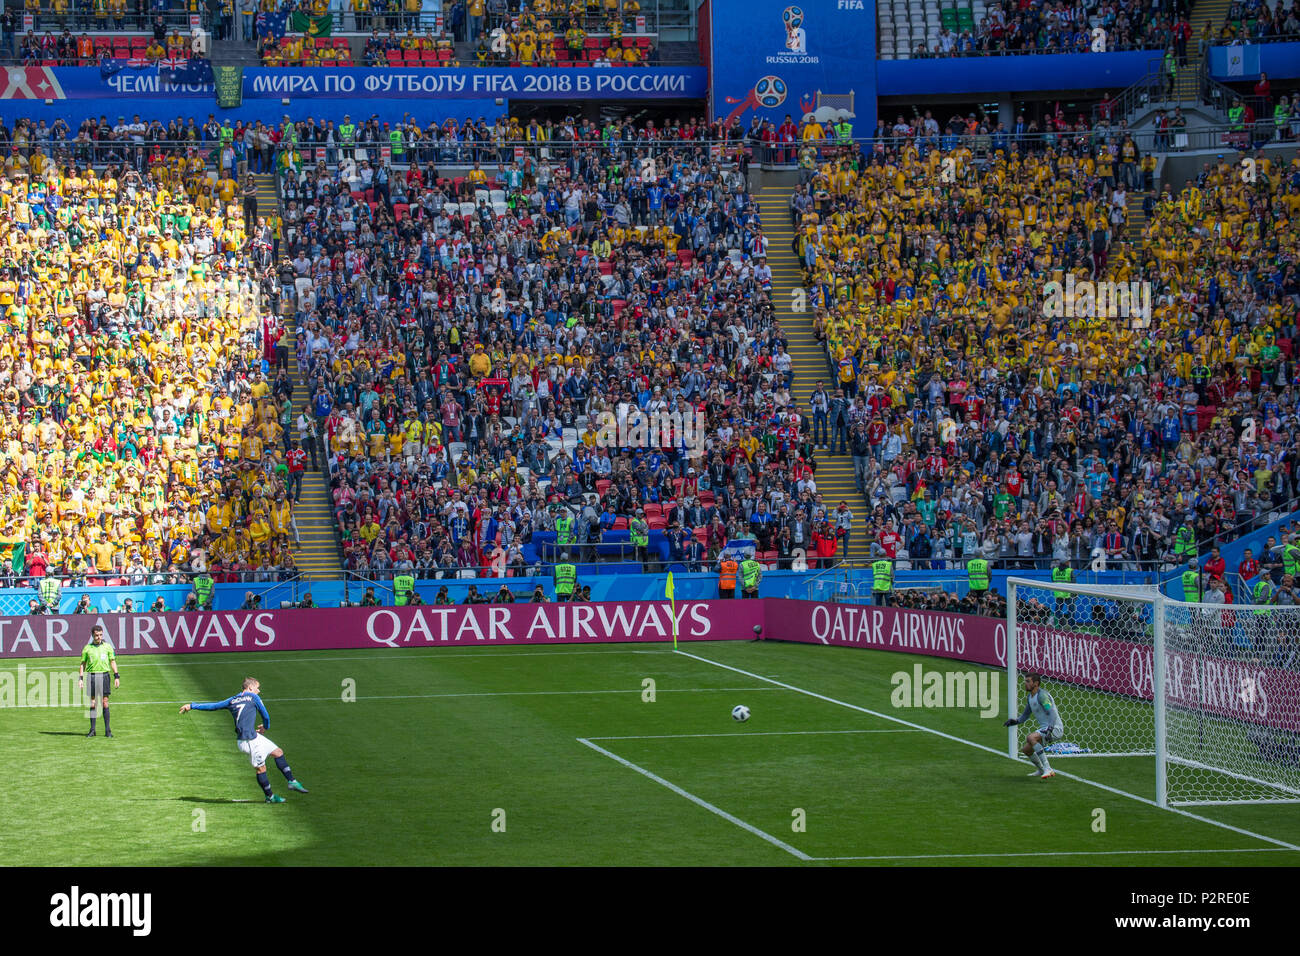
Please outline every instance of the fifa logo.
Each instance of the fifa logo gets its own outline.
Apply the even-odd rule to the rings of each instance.
[[[807,53],[806,33],[802,26],[804,14],[801,8],[797,6],[790,6],[783,9],[782,18],[786,33],[785,44],[785,52],[801,54]]]
[[[863,0],[838,0],[837,5],[837,9],[842,10],[865,10]]]

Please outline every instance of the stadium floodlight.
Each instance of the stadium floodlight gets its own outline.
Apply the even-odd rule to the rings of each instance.
[[[1156,801],[1161,807],[1235,803],[1300,802],[1300,659],[1295,636],[1300,634],[1300,607],[1184,603],[1167,598],[1152,586],[1106,586],[1009,578],[1008,583],[1007,671],[1009,707],[1014,717],[1024,709],[1023,675],[1038,672],[1051,690],[1066,730],[1047,750],[1051,757],[1130,756],[1155,757]],[[1012,726],[1008,736],[1009,754],[1018,754],[1027,726]]]

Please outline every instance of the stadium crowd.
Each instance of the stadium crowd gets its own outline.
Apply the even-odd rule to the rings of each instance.
[[[1022,2],[990,5],[981,20],[963,29],[958,23],[944,24],[933,42],[919,41],[912,53],[913,58],[997,55],[1020,53],[1076,53],[1175,49],[1183,62],[1193,32],[1187,17],[1189,5],[1185,0],[1166,5],[1150,0],[1102,0],[1098,2]]]
[[[210,176],[209,164],[196,154],[173,154],[145,164],[88,168],[69,156],[53,158],[31,139],[18,140],[21,123],[0,175],[0,301],[7,333],[0,345],[0,422],[6,454],[0,465],[0,549],[8,576],[62,575],[74,583],[145,583],[211,567],[222,574],[292,572],[294,527],[285,463],[291,448],[284,429],[293,386],[266,361],[283,330],[262,318],[279,291],[271,276],[253,268],[235,181]]]
[[[974,555],[1016,567],[1181,565],[1235,527],[1286,506],[1295,496],[1296,213],[1300,211],[1300,167],[1258,159],[1256,182],[1245,184],[1228,161],[1208,165],[1193,185],[1147,198],[1143,233],[1128,230],[1128,193],[1151,184],[1132,139],[1081,135],[1021,153],[944,141],[921,119],[916,142],[816,152],[791,205],[815,328],[828,347],[828,388],[793,380],[785,333],[773,309],[767,239],[748,188],[742,146],[709,147],[710,123],[598,127],[585,123],[438,127],[428,139],[412,123],[395,144],[376,119],[356,126],[289,123],[267,133],[284,195],[283,227],[237,216],[240,183],[197,174],[202,161],[178,149],[116,172],[121,181],[215,217],[219,252],[202,281],[232,262],[296,326],[302,383],[290,383],[272,344],[278,324],[219,313],[233,327],[211,377],[186,392],[265,428],[256,447],[226,423],[194,418],[184,442],[222,450],[210,491],[240,489],[227,524],[183,497],[178,513],[198,517],[182,547],[160,537],[156,486],[169,503],[177,482],[157,453],[136,455],[117,499],[142,498],[130,551],[88,555],[94,530],[42,539],[31,521],[12,523],[6,541],[23,542],[28,569],[165,573],[215,561],[267,576],[292,569],[290,513],[264,537],[259,500],[294,497],[283,459],[294,437],[328,468],[347,568],[374,576],[476,566],[525,570],[523,545],[534,531],[554,531],[575,548],[614,530],[665,532],[674,561],[709,567],[730,540],[749,539],[783,566],[842,557],[855,503],[823,501],[814,479],[819,455],[851,454],[869,515],[867,551],[919,567],[957,567]],[[1044,286],[1067,277],[1149,286],[1151,313],[1121,319],[1043,314]],[[600,415],[674,410],[706,416],[707,448],[627,449],[600,439]],[[55,213],[71,217],[81,199],[28,124],[18,125],[9,181],[55,181]],[[105,329],[74,294],[69,338],[122,335],[122,324]],[[307,388],[313,413],[285,428],[293,388]],[[137,395],[174,384],[151,367],[130,380]],[[146,309],[125,335],[163,339]],[[465,177],[440,176],[437,164],[477,156]],[[196,142],[220,143],[228,135],[214,122],[193,128]],[[41,443],[19,391],[16,419]],[[182,222],[210,248],[197,211]],[[131,442],[111,429],[91,448]],[[156,212],[159,236],[178,221]],[[262,133],[234,128],[231,144]],[[799,142],[827,139],[804,126]]]
[[[871,505],[872,553],[947,564],[976,556],[1018,567],[1089,566],[1100,556],[1112,567],[1180,566],[1234,529],[1285,507],[1296,495],[1296,318],[1300,295],[1295,218],[1300,211],[1300,164],[1256,158],[1257,177],[1248,183],[1228,158],[1210,164],[1177,195],[1167,185],[1145,202],[1147,223],[1139,235],[1126,225],[1129,189],[1146,186],[1136,146],[1084,136],[1025,153],[944,151],[924,141],[877,147],[866,162],[825,162],[791,200],[815,327],[839,380],[829,402],[813,404],[818,441],[854,458],[856,481]],[[1052,313],[1048,283],[1067,279],[1119,284],[1134,296],[1132,312],[1080,298]]]
[[[778,528],[790,523],[796,541],[809,549],[822,533],[836,549],[832,509],[816,494],[812,449],[800,436],[797,404],[789,392],[791,361],[771,303],[765,237],[741,167],[688,140],[660,139],[652,156],[618,130],[599,147],[571,142],[600,132],[569,125],[543,158],[539,149],[488,170],[478,161],[461,184],[438,176],[436,168],[413,163],[403,172],[354,158],[285,173],[287,259],[280,265],[285,294],[297,293],[300,358],[325,446],[348,568],[364,571],[523,564],[522,545],[534,530],[559,530],[575,545],[596,541],[607,529],[663,530],[676,557],[700,546],[715,556],[728,540],[755,534],[775,549]],[[680,437],[663,449],[604,448],[599,424],[602,411],[624,419],[635,410],[707,414],[712,448],[704,456]],[[598,505],[581,505],[566,519],[567,504],[586,491],[600,496]]]

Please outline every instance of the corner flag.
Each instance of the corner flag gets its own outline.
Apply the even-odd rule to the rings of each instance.
[[[672,613],[672,625],[674,650],[677,650],[677,617],[675,611],[675,597],[673,573],[670,570],[667,575],[666,584],[666,597],[670,600],[670,604]]]

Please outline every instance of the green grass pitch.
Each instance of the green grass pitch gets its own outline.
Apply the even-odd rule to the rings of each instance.
[[[0,865],[1022,865],[1297,865],[1300,853],[1263,838],[1300,846],[1300,815],[1293,805],[1197,807],[1192,817],[1145,803],[1155,795],[1152,758],[1057,758],[1054,768],[1103,786],[1064,776],[1045,781],[1028,776],[1029,763],[1005,758],[1004,714],[982,719],[977,709],[894,708],[890,678],[896,671],[978,669],[975,665],[900,654],[763,642],[683,644],[681,654],[659,645],[412,649],[119,657],[124,683],[112,702],[113,738],[85,739],[85,714],[75,708],[0,708],[0,745],[8,760]],[[293,794],[273,766],[269,774],[285,805],[266,806],[247,758],[236,750],[229,713],[177,714],[181,702],[222,699],[237,691],[245,675],[258,676],[272,720],[269,732],[311,794]],[[28,670],[76,670],[76,661],[25,661]],[[742,702],[754,715],[741,725],[729,713]],[[1095,832],[1096,810],[1105,811],[1105,832]]]

